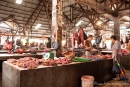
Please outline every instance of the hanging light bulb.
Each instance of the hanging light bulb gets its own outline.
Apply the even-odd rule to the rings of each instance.
[[[97,21],[96,25],[101,25],[103,23],[101,21]]]

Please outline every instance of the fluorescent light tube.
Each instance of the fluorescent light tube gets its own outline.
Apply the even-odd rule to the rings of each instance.
[[[77,22],[75,26],[79,26],[83,21],[81,20]]]
[[[22,2],[22,0],[16,0],[17,5],[18,4],[21,4]]]
[[[36,24],[38,25],[34,28],[37,29],[41,27],[41,24]]]

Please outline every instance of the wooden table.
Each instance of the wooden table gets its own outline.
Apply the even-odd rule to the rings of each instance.
[[[19,68],[13,65],[6,62],[7,61],[3,62],[2,80],[2,87],[81,87],[81,77],[84,75],[90,75],[94,76],[96,82],[101,82],[108,81],[112,79],[113,75],[111,72],[113,63],[111,58],[106,60],[100,60],[91,62],[81,63],[73,63],[66,65],[61,65],[53,67],[41,66],[38,67],[40,68],[28,70],[26,69]]]

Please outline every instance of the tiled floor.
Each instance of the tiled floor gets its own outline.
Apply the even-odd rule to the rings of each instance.
[[[101,84],[98,86],[95,87],[130,87],[130,71],[125,71],[128,79],[129,79],[128,83],[127,83],[123,81],[112,81],[114,80],[104,83],[106,84]],[[0,74],[0,87],[2,87],[2,82],[1,71]]]

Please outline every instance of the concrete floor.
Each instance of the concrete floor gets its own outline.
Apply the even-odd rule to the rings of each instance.
[[[113,81],[106,82],[106,84],[101,84],[98,86],[95,87],[130,87],[130,71],[126,71],[128,70],[124,71],[126,72],[126,75],[129,80],[127,83],[123,81],[117,81],[111,80]]]
[[[105,85],[100,83],[99,82],[99,86],[94,86],[97,87],[130,87],[130,71],[126,71],[128,70],[125,71],[128,79],[129,79],[128,83],[127,83],[123,81],[115,81],[113,80],[108,82],[107,81]],[[2,75],[0,71],[0,87],[2,87]]]

